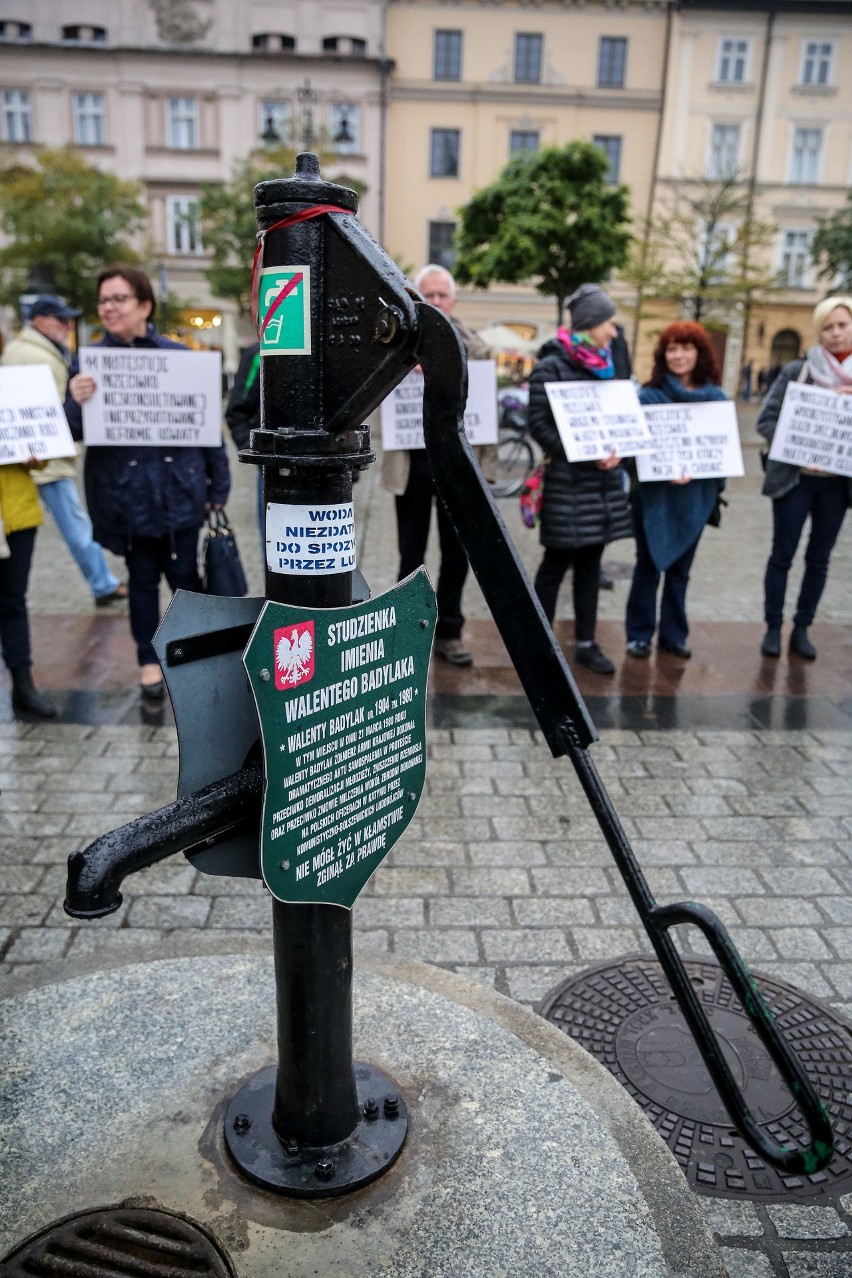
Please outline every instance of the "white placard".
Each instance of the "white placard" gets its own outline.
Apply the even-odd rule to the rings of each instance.
[[[852,396],[838,394],[831,390],[797,382],[790,382],[787,387],[769,454],[769,458],[799,467],[816,469],[852,478]]]
[[[683,403],[645,406],[643,411],[658,451],[637,457],[637,471],[639,482],[662,481],[683,478],[721,478],[743,476],[744,469],[735,404],[730,401],[709,401],[700,403]]]
[[[0,367],[0,465],[25,462],[32,456],[42,459],[76,457],[76,451],[50,367],[46,364]]]
[[[593,461],[615,454],[620,457],[651,451],[655,444],[645,421],[633,383],[628,380],[585,381],[545,383],[545,388],[568,462]]]
[[[353,571],[356,566],[356,550],[354,508],[352,503],[329,506],[313,505],[289,505],[266,503],[266,562],[272,572],[284,575],[324,575]]]
[[[409,374],[381,405],[382,446],[385,451],[424,448],[422,417],[423,387],[423,374],[418,371]],[[496,443],[498,438],[496,364],[492,359],[468,362],[469,387],[464,422],[466,435],[471,445]]]
[[[80,352],[80,372],[93,378],[97,384],[97,391],[82,407],[84,438],[87,445],[193,447],[215,447],[221,443],[221,356],[219,352],[200,352],[170,349],[149,349],[99,346],[82,348]]]

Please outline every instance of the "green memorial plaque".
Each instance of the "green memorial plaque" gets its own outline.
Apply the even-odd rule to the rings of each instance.
[[[266,783],[261,831],[261,867],[264,882],[275,897],[284,902],[329,903],[351,908],[364,884],[408,826],[419,802],[425,779],[425,711],[427,674],[436,619],[436,598],[424,568],[380,597],[351,607],[314,610],[268,602],[261,613],[243,658],[257,706],[265,755]]]

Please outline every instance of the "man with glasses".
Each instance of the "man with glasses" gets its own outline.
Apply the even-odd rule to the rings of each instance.
[[[101,546],[94,538],[92,524],[81,504],[76,483],[76,456],[49,461],[43,468],[32,472],[41,500],[50,512],[60,533],[92,592],[96,606],[101,607],[127,598],[128,590],[109,569]],[[65,397],[70,359],[67,343],[72,323],[82,312],[68,307],[63,298],[53,295],[39,295],[30,306],[28,320],[21,332],[6,348],[0,361],[4,365],[47,365],[53,373],[60,399]]]

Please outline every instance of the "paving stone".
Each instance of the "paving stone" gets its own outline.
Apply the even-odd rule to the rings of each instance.
[[[401,866],[388,868],[384,867],[371,879],[370,886],[372,893],[378,896],[393,896],[412,897],[450,894],[449,873],[444,869]],[[454,873],[463,873],[458,870]]]
[[[540,842],[522,841],[509,844],[493,841],[489,843],[471,843],[466,847],[471,865],[475,867],[498,866],[518,867],[523,868],[545,864],[552,858]],[[554,846],[548,844],[548,849]]]
[[[134,900],[131,904],[127,920],[127,926],[165,930],[184,927],[197,928],[204,927],[211,912],[211,900],[205,897],[184,895],[176,896],[165,896],[147,895]]]
[[[557,929],[545,929],[533,931],[515,930],[495,930],[483,928],[481,934],[483,952],[486,960],[530,963],[544,955],[551,961],[562,958],[569,962],[577,957],[566,939],[564,931]]]
[[[848,1278],[852,1270],[852,1255],[848,1251],[836,1256],[826,1252],[812,1253],[792,1252],[784,1250],[781,1255],[787,1267],[789,1278]]]
[[[823,927],[820,932],[821,937],[841,959],[852,959],[852,930],[838,927]]]
[[[258,892],[256,896],[220,897],[214,898],[207,925],[211,928],[236,928],[268,932],[271,939],[272,927],[272,915],[271,896]]]
[[[431,841],[441,840],[456,841],[481,841],[489,839],[492,835],[489,821],[485,818],[441,816],[437,815],[423,818],[415,817],[409,826],[410,838],[425,838]]]
[[[41,865],[32,866],[24,864],[9,864],[2,867],[2,891],[11,895],[19,893],[30,893],[39,890],[44,891],[43,885],[48,871]]]
[[[583,866],[570,869],[564,867],[554,868],[533,868],[530,872],[536,893],[546,896],[561,896],[569,892],[583,896],[611,893],[611,883],[602,869],[593,867]]]
[[[782,958],[797,958],[818,960],[832,957],[831,951],[815,929],[806,927],[790,927],[786,928],[770,928],[768,935]]]
[[[522,797],[501,797],[496,803],[493,795],[468,795],[461,798],[460,803],[462,814],[466,816],[490,816],[499,811],[501,818],[517,817],[527,822],[531,819],[527,801]]]
[[[167,957],[164,932],[155,929],[125,928],[114,930],[105,930],[92,927],[82,927],[72,934],[67,956],[69,962],[84,958],[95,958],[104,965],[117,961],[141,961],[145,959]]]
[[[674,865],[678,866],[695,864],[696,858],[686,842],[679,838],[661,838],[645,837],[639,838],[632,841],[633,850],[642,865]]]
[[[580,958],[592,962],[618,958],[624,955],[650,948],[650,943],[641,925],[636,927],[592,927],[570,926],[568,934]]]
[[[43,894],[21,895],[0,897],[0,924],[7,926],[38,925],[44,921],[54,902],[54,897]]]
[[[833,1208],[814,1205],[767,1204],[767,1211],[780,1237],[791,1239],[837,1238],[850,1234],[849,1229]]]
[[[737,1201],[702,1197],[700,1201],[710,1228],[720,1236],[759,1237],[763,1235],[763,1227],[754,1204],[748,1201]]]
[[[535,1003],[540,1002],[561,982],[585,970],[589,964],[575,960],[561,964],[513,965],[506,968],[506,981],[510,996],[520,1001]]]
[[[823,999],[831,999],[837,992],[823,973],[829,971],[828,964],[821,968],[812,963],[790,960],[761,962],[760,967],[761,972],[797,987],[800,991],[813,997]]]
[[[821,970],[831,984],[844,999],[852,998],[852,963],[837,962],[839,963],[826,964]]]
[[[704,842],[692,839],[691,846],[695,859],[703,865],[737,865],[749,867],[755,867],[761,864],[773,864],[775,860],[771,851],[763,845],[746,841],[740,842],[727,842],[720,840],[715,840]]]
[[[353,907],[353,927],[363,930],[374,928],[409,927],[424,927],[426,919],[425,915],[426,903],[424,898],[392,898],[377,896],[366,896],[362,894]]]
[[[467,844],[460,842],[416,842],[401,840],[382,863],[382,867],[401,866],[440,866],[467,865],[471,859],[468,854]]]
[[[592,903],[589,899],[566,896],[545,898],[539,897],[513,899],[512,910],[515,918],[520,926],[533,928],[548,927],[562,927],[578,924],[593,924],[595,920],[595,913]],[[636,919],[635,909],[632,917]]]
[[[5,954],[5,961],[12,963],[43,962],[62,958],[69,941],[69,935],[65,929],[45,927],[22,927]]]
[[[395,935],[394,952],[400,956],[420,959],[421,961],[445,964],[465,962],[478,963],[482,958],[475,937],[467,929],[452,929],[430,930],[402,929]],[[486,958],[492,957],[486,953]]]
[[[512,924],[509,903],[504,899],[492,896],[486,897],[471,897],[444,898],[431,901],[429,907],[429,924],[434,927],[510,928]]]
[[[815,867],[785,867],[777,867],[771,871],[760,871],[770,891],[786,895],[800,894],[805,897],[834,894],[843,895],[848,894],[848,887],[841,884],[839,875],[835,877],[827,870]]]
[[[816,903],[829,919],[834,923],[839,924],[852,925],[852,897],[821,897],[817,897]]]
[[[456,896],[523,896],[532,893],[530,875],[547,872],[535,869],[529,872],[520,868],[454,868],[451,872],[453,891]]]
[[[533,825],[538,838],[544,840],[559,840],[567,836],[571,824],[566,818],[552,812],[546,818],[528,815],[522,818],[506,817],[499,816],[499,807],[492,817],[493,827],[498,839],[509,842],[528,839]],[[578,837],[583,837],[578,830]]]
[[[384,954],[389,952],[390,948],[389,934],[387,930],[378,928],[362,929],[356,927],[353,933],[353,957],[356,962],[359,954]]]
[[[754,872],[748,869],[725,866],[693,867],[686,866],[680,873],[688,891],[695,894],[717,892],[729,895],[755,895],[765,890],[760,880]]]
[[[796,897],[772,897],[770,902],[764,895],[760,897],[739,897],[736,902],[737,910],[746,924],[772,926],[817,924],[823,922],[823,916],[815,904]]]
[[[726,1265],[729,1278],[775,1278],[777,1271],[764,1253],[756,1250],[735,1250],[731,1248],[724,1247],[720,1249],[722,1257]]]
[[[544,860],[552,866],[579,867],[589,866],[610,867],[613,862],[612,855],[601,833],[597,839],[575,839],[572,836],[569,840],[556,842],[550,841],[544,845]]]
[[[491,966],[468,964],[456,964],[454,970],[460,975],[467,979],[492,989],[500,987],[502,983],[500,966]]]

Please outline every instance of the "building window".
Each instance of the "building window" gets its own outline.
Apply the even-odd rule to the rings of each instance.
[[[199,200],[189,197],[167,197],[168,249],[169,254],[188,255],[197,255],[203,252],[198,222]]]
[[[0,41],[27,41],[32,40],[32,28],[31,24],[14,20],[0,20]]]
[[[540,137],[538,131],[522,130],[511,130],[509,150],[510,158],[519,155],[536,151],[539,147]]]
[[[290,101],[281,100],[264,100],[258,103],[258,132],[262,142],[272,145],[289,142],[292,135],[292,113]]]
[[[514,81],[520,83],[541,83],[541,77],[543,46],[543,36],[539,34],[516,33],[515,37],[514,58]]]
[[[822,144],[822,128],[794,128],[790,167],[790,182],[797,184],[815,184],[818,180],[819,163]]]
[[[428,226],[428,248],[427,259],[429,263],[443,266],[447,270],[452,271],[455,263],[455,250],[454,245],[455,223],[443,221],[429,221]]]
[[[734,239],[734,233],[730,226],[720,223],[703,227],[701,266],[702,273],[709,283],[719,283],[724,281],[731,267],[731,249]]]
[[[3,140],[12,143],[30,143],[33,139],[31,103],[29,93],[24,90],[4,90],[2,96],[2,110]]]
[[[601,37],[599,43],[598,70],[597,83],[598,87],[623,87],[625,82],[627,47],[627,38]]]
[[[807,230],[787,230],[783,234],[781,260],[781,283],[790,288],[802,288],[807,286],[806,274],[809,268],[812,233]]]
[[[461,80],[462,54],[462,30],[435,30],[434,35],[433,66],[433,79],[456,81]]]
[[[430,162],[430,177],[458,177],[459,167],[460,129],[431,129]]]
[[[276,52],[294,52],[296,48],[296,39],[292,36],[286,34],[265,32],[252,35],[252,48],[257,51]]]
[[[323,38],[322,45],[324,53],[334,53],[352,56],[366,56],[367,46],[366,40],[349,36],[330,36]]]
[[[76,144],[82,146],[102,146],[105,142],[105,108],[104,95],[97,93],[75,93],[72,98],[73,106],[74,139]]]
[[[609,166],[605,176],[605,182],[616,185],[620,180],[621,155],[622,147],[622,137],[615,135],[594,135],[592,139],[593,144],[605,153]]]
[[[747,78],[749,49],[750,42],[746,39],[722,38],[720,42],[717,81],[721,83],[744,84]]]
[[[106,29],[98,26],[80,25],[75,24],[62,27],[61,37],[63,41],[71,43],[106,44],[107,40],[107,33]]]
[[[710,152],[708,167],[708,177],[712,179],[723,180],[735,175],[739,166],[740,138],[740,124],[714,124],[711,131]]]
[[[830,86],[833,58],[833,42],[807,41],[804,46],[801,80],[801,84],[805,86]]]
[[[356,154],[359,150],[359,108],[355,105],[348,103],[332,103],[329,112],[330,138],[333,149],[339,154]]]
[[[196,150],[198,144],[198,107],[197,98],[167,98],[166,103],[167,129],[166,133],[167,147],[174,149]]]

